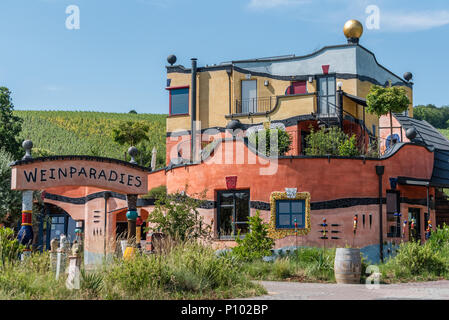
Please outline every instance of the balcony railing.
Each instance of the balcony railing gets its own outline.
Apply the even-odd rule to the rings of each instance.
[[[269,97],[264,97],[254,98],[250,99],[236,100],[232,110],[231,111],[232,114],[246,114],[261,113],[265,113],[271,111],[275,107],[276,103],[276,96],[271,96]]]

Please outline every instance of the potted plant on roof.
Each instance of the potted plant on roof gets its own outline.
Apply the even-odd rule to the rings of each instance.
[[[378,117],[389,114],[390,118],[390,137],[393,137],[393,124],[392,113],[401,113],[407,110],[410,104],[410,100],[407,96],[406,90],[402,87],[392,86],[390,81],[389,86],[386,87],[375,85],[372,86],[366,98],[367,108],[367,112],[373,114],[377,115]]]

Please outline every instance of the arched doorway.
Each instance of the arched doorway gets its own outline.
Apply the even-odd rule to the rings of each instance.
[[[59,207],[53,204],[45,203],[39,221],[39,228],[38,243],[40,247],[44,250],[50,250],[50,241],[53,239],[59,239],[62,234],[66,236],[68,241],[72,244],[76,237],[75,232],[76,226],[76,222],[66,211]]]

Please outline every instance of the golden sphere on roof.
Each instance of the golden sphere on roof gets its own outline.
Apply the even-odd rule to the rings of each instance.
[[[353,39],[358,39],[362,36],[363,32],[363,25],[357,20],[348,20],[345,24],[343,30],[345,35],[348,39],[355,38]]]

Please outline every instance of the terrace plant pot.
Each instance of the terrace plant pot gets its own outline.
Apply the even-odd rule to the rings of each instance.
[[[337,248],[335,257],[334,266],[334,270],[336,282],[340,284],[360,284],[361,272],[362,266],[360,249],[356,248]]]

